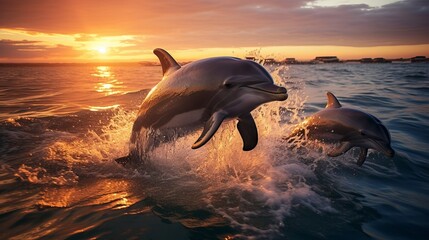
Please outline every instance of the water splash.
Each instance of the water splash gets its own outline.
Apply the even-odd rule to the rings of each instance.
[[[55,174],[48,172],[45,168],[41,167],[33,167],[22,164],[15,175],[17,177],[22,181],[24,181],[35,184],[48,184],[60,186],[69,185],[73,185],[77,183],[79,178],[73,171],[67,170],[61,170]]]
[[[253,236],[268,237],[282,233],[285,217],[291,215],[296,207],[303,206],[317,213],[336,212],[329,199],[316,188],[317,176],[314,171],[320,161],[324,160],[322,152],[306,151],[305,147],[289,149],[283,138],[289,134],[294,126],[303,119],[305,103],[307,99],[305,92],[305,82],[290,77],[287,66],[266,66],[277,85],[284,86],[288,89],[289,97],[286,101],[266,103],[252,112],[257,126],[260,140],[258,145],[253,151],[245,152],[241,151],[242,142],[235,125],[236,121],[230,121],[223,124],[213,138],[203,147],[197,150],[191,150],[191,144],[198,138],[199,132],[178,138],[174,141],[159,146],[149,153],[151,162],[155,171],[144,169],[139,172],[121,167],[112,160],[128,154],[128,144],[130,133],[135,116],[134,112],[125,111],[120,107],[110,109],[109,121],[88,124],[86,131],[71,133],[45,131],[51,136],[33,152],[31,159],[18,169],[16,175],[23,181],[42,185],[73,186],[79,185],[82,180],[87,178],[106,179],[118,178],[129,181],[138,177],[144,186],[144,192],[165,205],[179,206],[190,211],[200,208],[207,209],[242,232],[237,237]],[[54,198],[52,194],[46,194],[41,205],[52,206],[67,206],[78,200]],[[121,195],[113,196],[101,194],[100,201],[105,197],[111,201],[120,202],[120,198],[128,198],[133,195],[133,189],[128,189]],[[186,226],[199,227],[198,223],[189,224],[187,217],[178,217],[177,220]],[[105,191],[97,185],[101,192]]]
[[[111,177],[128,175],[128,173],[111,160],[128,154],[128,145],[129,131],[136,113],[125,111],[119,108],[113,110],[112,116],[106,125],[103,125],[102,120],[91,119],[95,123],[87,122],[83,127],[83,132],[71,133],[65,132],[58,130],[46,129],[42,130],[41,137],[44,141],[34,149],[27,160],[19,168],[15,175],[23,181],[38,184],[63,185],[75,185],[78,181],[80,176]]]
[[[284,218],[291,214],[291,208],[298,206],[304,206],[318,213],[335,211],[327,197],[321,195],[313,189],[311,181],[317,178],[313,171],[317,165],[317,161],[324,159],[323,152],[306,151],[303,146],[296,149],[290,149],[282,139],[289,134],[294,126],[303,119],[303,110],[306,99],[305,95],[304,82],[296,82],[288,77],[288,70],[286,66],[268,66],[275,83],[290,89],[288,101],[282,102],[272,102],[261,106],[252,112],[257,126],[260,140],[257,147],[248,153],[241,150],[242,142],[235,125],[235,121],[224,122],[212,139],[203,147],[197,150],[191,150],[190,145],[198,138],[199,132],[194,133],[162,145],[150,152],[151,163],[162,173],[164,178],[179,179],[184,176],[190,176],[197,177],[197,181],[187,182],[187,188],[198,189],[203,185],[203,202],[207,207],[227,220],[243,234],[251,236],[271,236],[275,234],[279,234],[284,227]],[[173,198],[187,197],[176,191]],[[304,150],[308,162],[302,161],[302,154]]]

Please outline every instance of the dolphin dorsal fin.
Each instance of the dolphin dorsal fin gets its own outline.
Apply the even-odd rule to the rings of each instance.
[[[342,106],[339,102],[337,98],[330,92],[327,92],[327,98],[328,98],[326,107],[324,108],[340,108]]]
[[[180,69],[180,66],[176,61],[168,52],[163,49],[159,48],[155,48],[157,49],[154,49],[153,53],[158,57],[162,67],[163,75],[163,76],[167,76],[172,73]]]

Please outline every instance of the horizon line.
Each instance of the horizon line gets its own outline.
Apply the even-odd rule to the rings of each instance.
[[[126,61],[105,61],[83,62],[38,62],[40,61],[34,62],[1,62],[0,60],[0,64],[17,64],[15,65],[24,64],[134,64],[138,64],[145,63],[149,64],[154,63],[159,63],[159,61],[140,60],[138,61],[130,61],[124,60]],[[312,59],[304,59],[294,58],[297,61],[311,61],[317,58],[322,57],[337,57],[341,61],[359,61],[365,59],[376,59],[373,57],[365,57],[359,58],[341,59],[335,55],[319,55],[321,56],[316,56]],[[386,60],[410,60],[416,57],[424,57],[427,59],[429,58],[424,55],[418,55],[411,57],[401,57],[389,58],[385,58],[381,56],[376,58],[382,58]],[[259,60],[276,59],[278,58],[268,57],[263,58],[250,55],[240,59],[245,59],[249,57],[252,57]],[[178,62],[186,63],[195,61],[200,59],[193,59],[188,61],[180,61]],[[289,58],[293,58],[294,57],[288,57],[283,59],[279,61],[284,61]],[[200,58],[201,60],[205,58]]]

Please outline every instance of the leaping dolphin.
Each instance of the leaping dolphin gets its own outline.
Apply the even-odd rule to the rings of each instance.
[[[257,129],[253,118],[250,112],[260,105],[272,101],[284,101],[288,97],[286,88],[274,85],[272,77],[263,67],[255,62],[232,57],[217,57],[204,59],[180,66],[167,51],[157,48],[153,53],[158,57],[162,67],[163,79],[151,90],[143,101],[133,126],[130,141],[131,145],[135,145],[143,129],[158,133],[149,137],[161,139],[167,130],[184,130],[194,129],[204,126],[203,130],[200,136],[192,146],[192,149],[200,148],[211,139],[223,121],[233,119],[238,119],[237,127],[244,143],[243,150],[250,151],[257,145],[258,139]],[[130,149],[130,156],[118,159],[116,161],[125,164],[132,154],[133,149]]]
[[[294,129],[291,135],[287,138],[290,142],[295,138],[301,138],[316,139],[323,142],[334,143],[341,143],[338,147],[329,152],[327,156],[336,157],[345,153],[353,147],[360,147],[360,152],[357,163],[360,167],[366,159],[369,148],[374,149],[384,154],[389,157],[393,157],[395,153],[391,146],[391,139],[390,134],[386,127],[382,124],[380,120],[371,115],[358,110],[342,107],[338,100],[331,92],[327,92],[327,103],[326,108],[314,114],[306,119]]]

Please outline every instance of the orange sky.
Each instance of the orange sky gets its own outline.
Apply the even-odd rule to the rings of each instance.
[[[403,1],[387,0],[291,0],[287,1],[277,0],[258,1],[254,0],[196,0],[166,1],[132,0],[127,1],[101,0],[86,1],[82,0],[41,0],[37,1],[27,0],[14,1],[0,0],[0,62],[61,62],[156,61],[152,51],[156,47],[165,48],[181,61],[191,60],[210,56],[229,55],[241,57],[254,54],[264,57],[273,57],[279,60],[289,56],[304,60],[323,55],[335,55],[343,59],[356,59],[364,57],[406,58],[421,55],[429,56],[429,32],[426,25],[429,14],[429,2],[424,0],[407,0]]]

